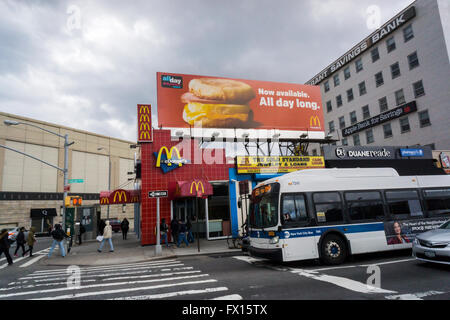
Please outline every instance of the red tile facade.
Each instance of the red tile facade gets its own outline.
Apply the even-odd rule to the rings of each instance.
[[[181,157],[187,159],[192,163],[182,164],[184,165],[164,174],[162,169],[156,166],[156,158],[153,153],[158,153],[161,147],[165,146],[170,150],[171,146],[179,145],[180,141],[172,141],[170,137],[170,130],[153,130],[153,143],[141,143],[141,245],[147,245],[156,244],[156,198],[148,198],[148,192],[154,190],[169,190],[173,184],[177,181],[181,181],[197,179],[202,179],[210,181],[224,180],[228,180],[228,168],[234,167],[234,164],[227,164],[223,149],[200,149],[198,145],[199,141],[195,139],[191,139],[183,142],[184,146],[190,146],[191,154],[189,157],[189,152],[180,147]],[[160,219],[165,218],[167,223],[170,225],[171,216],[170,207],[170,193],[168,198],[160,198]],[[212,159],[217,160],[212,165]]]

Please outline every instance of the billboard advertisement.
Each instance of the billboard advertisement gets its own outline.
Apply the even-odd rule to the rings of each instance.
[[[239,156],[236,158],[237,170],[238,174],[269,173],[287,173],[305,169],[320,168],[324,168],[325,166],[324,158],[320,156],[288,156],[284,157],[276,156]]]
[[[324,120],[320,90],[317,86],[250,80],[235,79],[206,76],[165,73],[157,72],[158,127],[174,129],[182,129],[200,127],[204,129],[199,135],[210,135],[212,129],[219,129],[222,137],[234,136],[225,134],[240,129],[239,133],[246,132],[250,133],[251,130],[270,131],[278,130],[282,133],[291,132],[297,139],[299,131],[311,133],[316,139],[324,136]],[[314,136],[314,133],[321,133],[321,135]],[[235,135],[240,139],[240,134]],[[281,138],[286,137],[281,134]]]

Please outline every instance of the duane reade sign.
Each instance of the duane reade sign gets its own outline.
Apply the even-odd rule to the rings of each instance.
[[[354,147],[332,146],[324,146],[323,149],[325,161],[330,160],[382,160],[405,159],[408,157],[412,157],[414,152],[414,156],[418,157],[420,152],[420,159],[432,159],[432,152],[430,146],[420,146],[420,148],[415,148],[387,146],[370,147],[364,146]]]

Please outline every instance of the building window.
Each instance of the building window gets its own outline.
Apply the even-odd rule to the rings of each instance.
[[[374,141],[373,131],[374,130],[370,129],[366,131],[366,140],[367,144],[373,143]]]
[[[352,101],[354,97],[353,98],[353,93],[352,89],[348,89],[350,90],[347,90],[347,98],[348,102]]]
[[[330,133],[335,131],[334,121],[330,121],[329,124],[329,131]]]
[[[360,96],[364,95],[367,91],[366,90],[365,81],[364,81],[360,83],[359,84],[359,90]]]
[[[344,76],[345,80],[349,79],[351,76],[350,72],[350,68],[348,65],[344,70]]]
[[[425,110],[418,113],[420,125],[420,127],[425,127],[431,125],[431,124],[428,112],[429,111]]]
[[[415,68],[419,66],[419,62],[417,54],[417,52],[415,52],[407,56],[408,59],[409,67],[410,70]]]
[[[381,98],[379,100],[380,113],[381,113],[388,110],[388,107],[387,98],[385,97]]]
[[[348,146],[348,142],[347,138],[343,138],[342,141],[342,145],[344,146]]]
[[[389,123],[385,124],[383,126],[384,137],[385,139],[391,137],[392,137],[392,131],[391,124]]]
[[[357,72],[358,72],[362,70],[363,70],[362,58],[361,60],[361,58],[355,61],[356,71]]]
[[[339,125],[340,129],[346,128],[345,127],[345,120],[344,116],[340,116],[342,117],[339,117]]]
[[[337,107],[341,107],[343,104],[341,95],[338,95],[336,98]]]
[[[391,70],[392,79],[393,79],[400,76],[401,75],[400,72],[399,64],[397,61],[396,63],[390,66]]]
[[[327,80],[325,83],[324,81],[324,88],[325,92],[328,92],[330,90],[329,83]]]
[[[353,134],[353,142],[354,146],[360,146],[360,139],[359,134],[355,134],[354,136]]]
[[[383,77],[382,72],[378,72],[380,73],[375,74],[376,87],[378,87],[384,84],[384,80]]]
[[[370,114],[369,107],[368,105],[364,106],[362,108],[363,119],[365,119],[370,118]]]
[[[414,35],[411,23],[409,26],[407,26],[404,30],[403,28],[404,42],[410,41],[409,40],[413,38],[414,38]]]
[[[331,101],[327,101],[326,105],[327,107],[327,112],[331,112],[332,110],[332,106]]]
[[[387,49],[387,52],[390,53],[392,51],[396,49],[396,45],[395,42],[394,37],[392,37],[386,40]]]
[[[413,83],[413,87],[415,98],[417,98],[423,95],[425,95],[423,84],[421,79],[420,81]]]
[[[350,118],[351,124],[353,124],[357,122],[357,120],[356,111],[352,111],[350,114]]]
[[[372,50],[371,51],[372,62],[374,62],[378,60],[380,58],[379,53],[378,47],[376,48],[375,48]]]
[[[403,91],[403,89],[401,89],[395,92],[396,106],[397,104],[397,106],[405,103],[406,102],[405,99]]]
[[[334,84],[335,87],[339,85],[340,83],[339,78],[339,74],[337,74],[333,76]]]
[[[408,117],[404,117],[406,118],[401,118],[400,121],[401,133],[404,133],[410,131],[410,128],[409,121]]]

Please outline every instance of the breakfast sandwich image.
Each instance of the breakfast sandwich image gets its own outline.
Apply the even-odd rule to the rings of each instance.
[[[252,112],[249,106],[249,102],[255,97],[255,93],[252,87],[243,82],[229,79],[209,78],[199,78],[193,79],[189,82],[189,92],[184,93],[181,97],[181,101],[185,104],[183,111],[183,120],[192,126],[196,122],[201,122],[202,127],[219,128],[247,127],[253,118]]]

